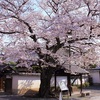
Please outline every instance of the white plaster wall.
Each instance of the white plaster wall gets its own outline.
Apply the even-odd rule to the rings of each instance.
[[[93,83],[100,83],[100,77],[99,70],[94,70],[90,72],[90,75],[93,79]]]
[[[67,84],[67,76],[57,76],[57,81],[56,86],[60,86],[58,85],[61,80],[64,81],[62,80],[66,81],[66,86]],[[80,79],[76,79],[76,82],[75,80],[74,85],[80,85],[81,84]],[[87,83],[87,76],[86,78],[82,77],[83,78],[82,81],[83,85],[86,81]],[[54,77],[52,77],[51,82],[51,86],[54,86]],[[73,79],[70,81],[73,82]]]
[[[67,76],[57,76],[56,79],[57,83],[56,81],[56,86],[59,86],[59,82],[62,81],[66,81],[66,86],[67,84]],[[55,82],[54,77],[52,77],[51,82],[51,86],[54,86],[55,83],[53,82]]]
[[[80,79],[76,79],[74,83],[74,85],[80,85],[81,84]],[[87,78],[83,78],[82,80],[82,84],[85,84],[83,83],[87,82]]]
[[[12,78],[12,92],[16,94],[23,94],[28,90],[33,90],[38,91],[40,86],[40,76],[39,75],[35,76],[32,76],[28,75],[30,76],[22,75],[13,75]],[[67,76],[57,76],[56,79],[57,79],[56,86],[59,86],[59,82],[62,81],[66,81],[66,87],[67,85]],[[54,86],[55,82],[54,77],[52,77],[51,82],[51,86]],[[76,84],[80,84],[80,81],[78,80],[77,79]],[[84,78],[83,81],[84,83]]]
[[[20,76],[22,75],[18,76],[20,75],[14,75],[12,79],[12,87],[13,93],[18,94],[23,94],[24,93],[28,90],[33,90],[38,91],[38,90],[40,86],[40,76],[25,76],[27,75],[23,76],[24,75]]]

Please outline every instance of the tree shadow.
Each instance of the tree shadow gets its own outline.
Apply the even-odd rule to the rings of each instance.
[[[0,100],[30,100],[22,96],[12,95],[2,95],[4,96],[0,96]]]
[[[27,91],[23,96],[28,97],[35,97],[35,96],[38,92],[39,91],[31,90],[31,89]]]
[[[92,86],[90,86],[82,89],[91,90],[100,90],[100,85],[94,85]]]

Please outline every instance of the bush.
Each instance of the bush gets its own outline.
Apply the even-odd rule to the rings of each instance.
[[[82,84],[82,87],[86,88],[84,87],[89,87],[90,86],[89,82],[84,82],[86,83]],[[74,85],[78,88],[80,88],[80,85]]]
[[[90,68],[96,68],[97,65],[95,64],[89,64]]]
[[[83,85],[83,87],[89,87],[90,86],[89,82],[85,82]]]

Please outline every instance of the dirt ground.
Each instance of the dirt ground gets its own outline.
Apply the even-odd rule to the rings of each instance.
[[[0,100],[59,100],[55,98],[47,98],[49,99],[45,98],[44,99],[42,98],[37,98],[27,97],[15,95],[0,95]]]
[[[37,98],[27,97],[15,95],[4,95],[0,94],[0,100],[100,100],[100,86],[91,86],[93,87],[89,87],[82,90],[85,91],[90,91],[91,92],[90,95],[83,97],[82,98],[79,92],[74,92],[71,97],[67,95],[63,95],[63,99],[59,99],[59,97],[57,98],[50,98],[46,99],[48,98],[44,99]]]
[[[83,89],[83,91],[90,91],[90,95],[83,97],[81,96],[79,92],[74,92],[71,97],[65,96],[63,96],[63,100],[100,100],[100,85],[96,86],[93,86],[86,88]]]

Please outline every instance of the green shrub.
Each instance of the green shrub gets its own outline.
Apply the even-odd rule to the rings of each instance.
[[[97,65],[95,64],[89,64],[90,68],[96,68]]]
[[[90,86],[89,82],[85,82],[83,85],[83,87],[89,87]]]

